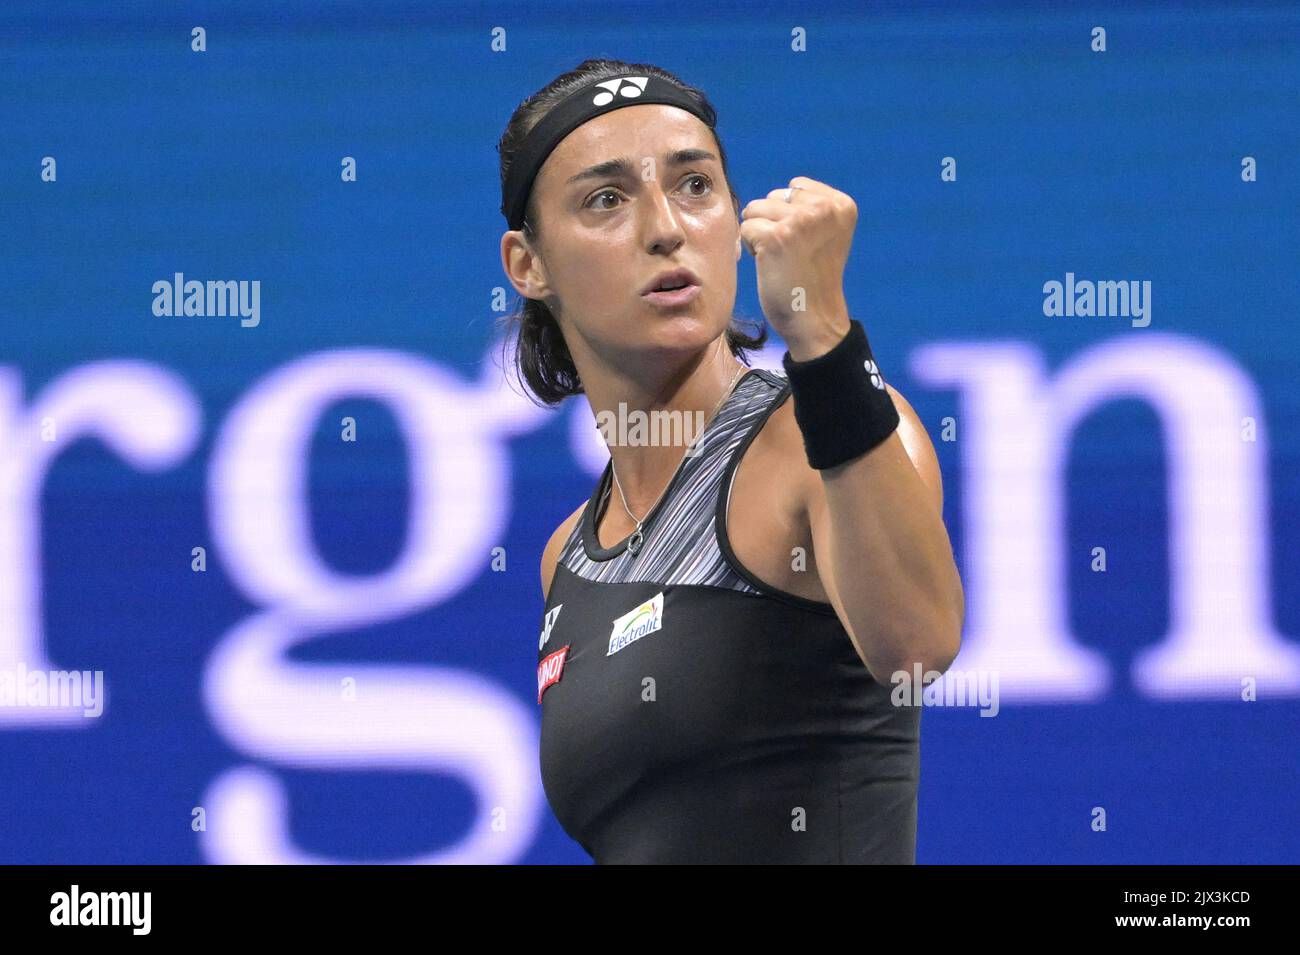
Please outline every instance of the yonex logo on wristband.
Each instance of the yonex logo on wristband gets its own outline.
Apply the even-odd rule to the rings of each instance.
[[[883,390],[884,388],[883,380],[876,365],[873,360],[869,359],[864,361],[864,368],[870,376],[871,384],[877,388]]]
[[[637,98],[645,88],[648,82],[648,77],[638,76],[636,77],[621,77],[601,82],[595,85],[603,90],[597,93],[591,102],[596,106],[603,106],[613,101],[616,95],[620,95],[626,98]],[[630,84],[624,87],[624,83]]]

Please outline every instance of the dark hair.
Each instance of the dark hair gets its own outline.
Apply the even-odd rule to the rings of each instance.
[[[519,375],[530,390],[547,405],[553,405],[572,395],[583,393],[584,389],[559,325],[548,307],[540,300],[523,298],[519,308],[501,321],[506,331],[518,323],[514,360]],[[503,190],[511,166],[528,132],[559,102],[576,90],[592,83],[633,72],[653,75],[677,85],[689,96],[704,105],[710,105],[703,91],[687,85],[670,72],[649,64],[634,64],[612,59],[587,59],[572,70],[556,77],[543,88],[527,98],[516,108],[498,144],[501,182]],[[761,348],[767,339],[767,328],[758,321],[759,333],[753,337],[731,324],[724,333],[732,353],[748,365],[744,351]],[[540,234],[535,193],[528,199],[522,231],[531,242]],[[734,209],[739,215],[739,200],[733,187],[724,149],[714,130],[714,136]]]

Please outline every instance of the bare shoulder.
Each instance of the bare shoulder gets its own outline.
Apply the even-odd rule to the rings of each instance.
[[[558,526],[551,536],[542,554],[540,571],[542,591],[544,600],[548,595],[559,557],[565,543],[572,532],[586,505],[585,500],[575,511]]]

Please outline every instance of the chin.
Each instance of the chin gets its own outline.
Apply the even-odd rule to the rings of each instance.
[[[726,326],[710,318],[692,311],[683,310],[676,313],[660,313],[652,317],[650,322],[642,326],[645,334],[644,346],[659,350],[687,352],[695,351],[706,346],[716,338]]]

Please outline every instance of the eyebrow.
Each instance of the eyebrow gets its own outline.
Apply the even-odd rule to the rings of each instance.
[[[633,162],[625,157],[605,161],[584,169],[567,180],[566,185],[593,179],[616,178],[633,178]],[[695,148],[673,150],[666,154],[665,161],[670,168],[691,163],[718,159],[715,155],[707,150]]]

